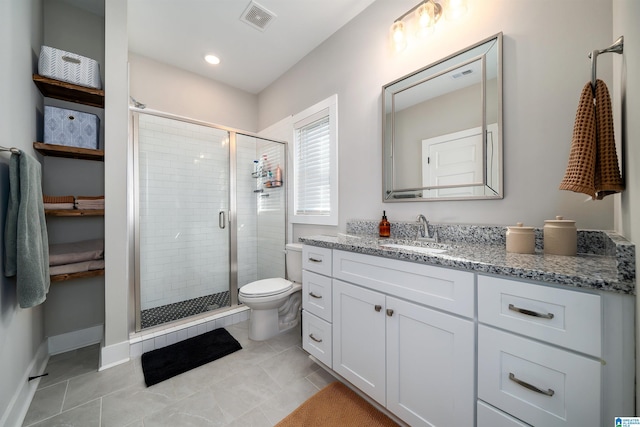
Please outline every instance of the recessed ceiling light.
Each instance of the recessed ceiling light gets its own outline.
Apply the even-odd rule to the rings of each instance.
[[[211,64],[216,65],[220,63],[220,59],[216,56],[214,55],[206,55],[204,60]]]

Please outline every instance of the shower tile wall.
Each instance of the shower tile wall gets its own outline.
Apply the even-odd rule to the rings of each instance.
[[[238,228],[237,233],[238,245],[238,288],[257,279],[257,197],[255,192],[256,186],[256,180],[252,175],[254,168],[253,161],[257,159],[255,138],[242,135],[237,135],[236,143],[237,151],[237,216]]]
[[[228,135],[225,131],[147,115],[140,115],[139,125],[139,141],[140,161],[139,179],[140,259],[141,279],[140,286],[142,310],[228,290],[228,230],[221,230],[218,226],[218,211],[228,209]]]
[[[259,253],[258,260],[258,279],[273,277],[285,277],[285,256],[284,249],[286,230],[285,216],[286,186],[263,188],[263,193],[259,193],[257,212],[258,235],[257,249]],[[263,140],[258,140],[258,153],[267,155],[268,162],[274,174],[277,166],[281,167],[284,181],[285,154],[283,145]]]

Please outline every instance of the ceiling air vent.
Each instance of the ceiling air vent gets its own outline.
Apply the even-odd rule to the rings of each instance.
[[[276,16],[276,15],[257,3],[252,1],[245,10],[240,18],[240,20],[261,31],[264,31],[266,28]]]

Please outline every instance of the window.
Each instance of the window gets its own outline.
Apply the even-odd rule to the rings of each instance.
[[[293,198],[291,221],[297,223],[332,225],[338,225],[338,187],[337,140],[337,94],[294,116],[293,121],[294,138],[293,149],[293,169],[294,173]]]

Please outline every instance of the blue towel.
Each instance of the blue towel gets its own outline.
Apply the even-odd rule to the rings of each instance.
[[[48,237],[44,212],[41,184],[41,166],[38,161],[23,151],[20,155],[11,154],[9,169],[10,193],[7,210],[5,229],[5,273],[6,277],[17,276],[17,296],[20,307],[25,308],[33,307],[44,302],[50,285],[49,266]]]

